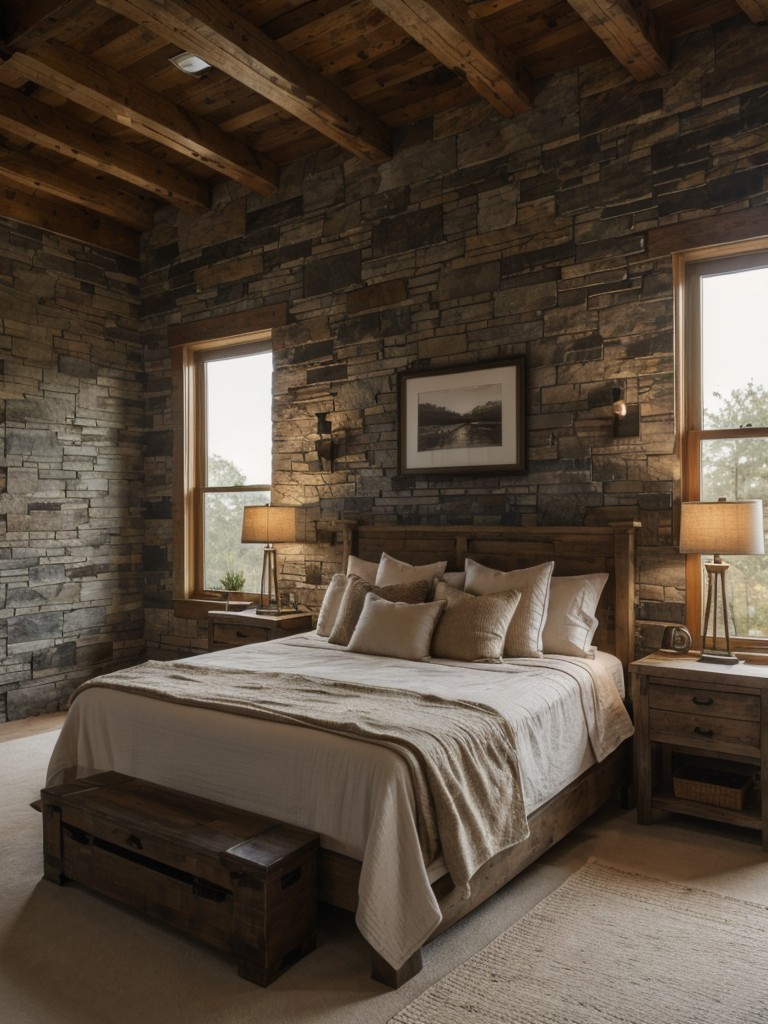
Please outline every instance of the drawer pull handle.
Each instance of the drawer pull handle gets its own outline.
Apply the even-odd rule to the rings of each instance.
[[[247,638],[248,634],[239,630],[236,631],[236,636],[239,638]]]
[[[696,696],[692,698],[692,702],[696,705],[701,706],[711,706],[714,702],[714,698],[708,697],[700,697]]]
[[[297,867],[283,875],[281,879],[281,888],[285,889],[298,882],[301,877],[302,871],[301,867]]]
[[[127,837],[126,841],[126,845],[137,850],[141,850],[143,846],[141,839],[137,836],[132,834]]]
[[[694,727],[694,732],[698,735],[707,738],[711,738],[714,734],[714,729],[703,729],[699,726]]]
[[[215,884],[196,877],[192,881],[192,890],[194,895],[200,898],[219,903],[225,901],[228,895],[227,890]]]

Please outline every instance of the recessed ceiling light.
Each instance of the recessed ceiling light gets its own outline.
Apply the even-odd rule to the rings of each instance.
[[[197,75],[208,69],[212,66],[206,61],[192,53],[188,52],[183,52],[169,59],[178,69],[187,74],[192,75]]]

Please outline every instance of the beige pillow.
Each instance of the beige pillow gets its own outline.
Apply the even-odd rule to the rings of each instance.
[[[346,569],[347,575],[356,575],[373,585],[376,581],[376,575],[378,567],[378,563],[365,560],[353,555],[349,555]]]
[[[422,660],[429,657],[433,631],[444,605],[443,600],[415,605],[401,602],[392,602],[371,592],[365,595],[362,611],[347,648],[352,652],[411,660]]]
[[[445,601],[445,609],[437,624],[433,638],[431,652],[433,657],[464,661],[498,662],[502,660],[505,640],[510,623],[521,598],[520,592],[509,591],[483,596],[474,596],[454,588],[443,582],[438,582],[435,591],[435,599]]]
[[[578,576],[558,577],[553,576],[551,580],[548,606],[543,633],[543,650],[545,654],[551,653],[587,657],[591,654],[591,643],[598,624],[595,614],[601,594],[608,579],[608,573],[596,573]]]
[[[318,635],[326,637],[330,635],[340,607],[346,584],[346,576],[341,573],[335,573],[332,578],[326,591],[318,615],[316,630]]]
[[[428,584],[424,581],[381,587],[375,586],[354,575],[348,577],[338,614],[332,630],[328,638],[329,643],[345,645],[349,642],[361,613],[366,595],[372,592],[389,600],[416,604],[424,601],[428,591]]]
[[[447,561],[442,561],[424,565],[412,565],[394,558],[383,552],[379,563],[375,581],[377,586],[414,582],[423,580],[431,584],[435,576],[440,576],[446,571]]]
[[[542,636],[548,601],[550,581],[554,565],[551,561],[534,566],[506,572],[495,570],[467,558],[465,562],[466,575],[465,592],[482,596],[508,590],[520,591],[521,599],[510,624],[505,642],[504,657],[542,657]]]

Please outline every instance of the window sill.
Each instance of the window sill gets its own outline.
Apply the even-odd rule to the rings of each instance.
[[[223,598],[218,600],[203,598],[185,598],[181,599],[174,599],[173,604],[174,613],[177,617],[202,621],[206,620],[209,611],[221,611],[225,609],[226,602]],[[237,601],[230,601],[229,610],[236,611],[249,607],[253,602],[254,598],[247,597]]]

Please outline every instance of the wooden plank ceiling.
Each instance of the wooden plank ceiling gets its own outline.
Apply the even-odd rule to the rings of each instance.
[[[355,158],[374,165],[392,157],[394,129],[474,100],[509,118],[534,107],[537,81],[555,72],[607,58],[624,67],[626,76],[642,82],[668,73],[676,38],[734,17],[757,24],[768,20],[767,0],[310,0],[4,0],[0,26],[0,215],[128,255],[137,255],[140,234],[152,226],[155,210],[167,203],[194,214],[208,209],[214,185],[229,178],[259,193],[275,194],[282,163],[330,145],[340,146]],[[183,52],[196,54],[211,66],[197,75],[184,74],[169,60]]]

